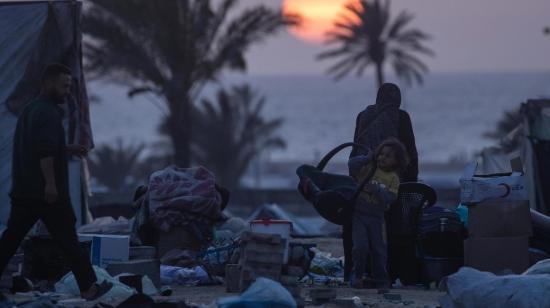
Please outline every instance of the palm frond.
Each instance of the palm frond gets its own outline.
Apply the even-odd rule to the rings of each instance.
[[[333,28],[325,34],[327,45],[337,45],[337,47],[320,53],[316,56],[316,60],[336,59],[334,64],[329,67],[327,72],[338,80],[355,71],[357,76],[361,76],[368,67],[375,64],[379,67],[383,67],[385,62],[390,62],[397,76],[409,84],[422,82],[422,75],[428,72],[427,66],[415,55],[419,54],[433,56],[434,52],[425,46],[424,42],[430,39],[429,35],[417,29],[407,28],[415,16],[407,12],[400,12],[393,21],[390,15],[390,1],[377,0],[371,1],[361,0],[357,2],[348,3],[345,7],[349,17],[341,17],[334,24]]]
[[[267,149],[282,147],[285,145],[283,140],[274,134],[282,124],[282,119],[265,120],[261,115],[266,99],[247,85],[233,86],[229,92],[221,88],[217,93],[215,102],[204,100],[198,118],[202,122],[197,124],[201,129],[197,131],[193,149],[198,161],[213,171],[219,177],[222,184],[228,187],[234,187],[246,170],[250,162],[261,152]]]

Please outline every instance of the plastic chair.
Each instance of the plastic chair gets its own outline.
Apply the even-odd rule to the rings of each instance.
[[[391,225],[388,229],[388,233],[403,236],[412,236],[416,237],[418,230],[418,224],[422,209],[433,206],[437,200],[437,196],[435,190],[431,187],[423,183],[415,182],[406,182],[400,184],[397,202],[391,206],[386,216],[386,224]]]
[[[401,281],[406,284],[415,284],[419,281],[420,267],[419,261],[417,258],[417,237],[420,217],[422,213],[422,209],[433,206],[437,200],[436,192],[429,186],[423,183],[413,182],[407,182],[400,185],[397,202],[392,205],[386,215],[386,219],[388,242],[388,261],[389,273],[392,279],[400,278]]]

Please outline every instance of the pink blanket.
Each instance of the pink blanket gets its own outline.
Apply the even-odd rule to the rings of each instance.
[[[190,220],[198,220],[206,223],[220,221],[225,218],[220,209],[221,203],[221,197],[215,187],[215,176],[207,169],[201,166],[193,168],[179,168],[175,166],[170,166],[162,170],[155,172],[150,176],[149,183],[149,202],[151,218],[155,224],[162,230],[167,231],[173,226],[185,224]]]

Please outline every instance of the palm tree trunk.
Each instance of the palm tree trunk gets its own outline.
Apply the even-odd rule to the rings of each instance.
[[[376,73],[378,88],[384,83],[383,68],[383,64],[380,60],[380,62],[376,62]]]
[[[169,125],[169,135],[172,142],[174,153],[174,163],[179,167],[190,167],[191,161],[191,132],[192,128],[191,117],[191,109],[190,111],[191,102],[187,94],[182,94],[180,95],[170,95],[168,98],[170,106]]]

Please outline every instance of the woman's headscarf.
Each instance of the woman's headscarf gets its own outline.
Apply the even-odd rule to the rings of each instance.
[[[372,151],[385,140],[391,137],[397,138],[399,126],[399,110],[401,103],[401,92],[397,85],[390,83],[384,83],[379,89],[377,95],[376,104],[367,106],[367,108],[359,114],[355,134],[355,138],[354,142],[364,145]],[[355,155],[366,154],[366,150],[358,148],[354,151]]]

